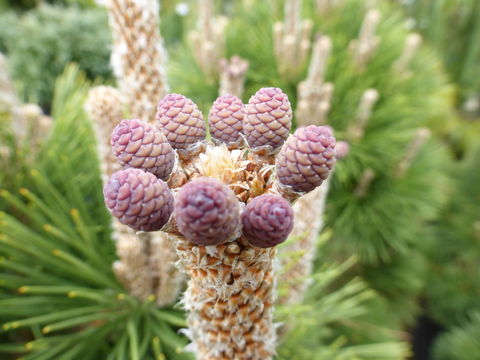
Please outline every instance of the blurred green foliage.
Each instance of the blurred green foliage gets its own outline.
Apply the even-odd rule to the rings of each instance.
[[[454,182],[453,189],[447,206],[439,218],[436,225],[436,242],[430,253],[430,268],[426,291],[427,303],[427,308],[433,318],[446,327],[458,324],[466,318],[469,313],[480,308],[480,272],[478,264],[480,257],[480,186],[480,146],[477,145],[464,159],[451,166],[451,176]]]
[[[95,0],[0,0],[0,10],[3,6],[4,9],[13,9],[19,11],[25,11],[33,8],[42,4],[68,5],[73,5],[85,7],[91,7],[95,6]]]
[[[110,234],[110,217],[103,204],[100,179],[92,130],[83,110],[83,104],[90,84],[76,66],[69,66],[57,82],[52,109],[55,125],[51,135],[33,163],[26,164],[25,178],[20,189],[2,190],[0,199],[14,210],[7,213],[0,213],[0,316],[4,333],[0,353],[16,355],[23,354],[22,359],[82,359],[123,359],[127,356],[131,360],[167,359],[192,360],[191,354],[182,351],[188,341],[177,330],[186,326],[183,313],[175,308],[158,308],[152,298],[143,303],[125,293],[113,275],[111,265],[115,259],[114,246]],[[293,326],[296,336],[279,345],[279,359],[293,359],[292,354],[302,339],[300,358],[312,355],[311,360],[326,356],[332,359],[403,359],[409,351],[405,343],[394,341],[392,336],[384,338],[376,337],[372,343],[354,344],[334,330],[341,324],[350,330],[357,318],[367,313],[366,301],[375,298],[375,294],[359,278],[346,282],[340,278],[355,262],[351,259],[341,264],[325,260],[313,275],[315,285],[310,290],[306,302],[294,308],[278,308],[277,320]],[[314,337],[303,336],[304,332],[315,333]],[[322,240],[319,251],[326,244]]]
[[[26,101],[39,103],[43,107],[49,107],[52,98],[54,83],[57,76],[61,74],[66,64],[70,62],[76,62],[86,73],[89,78],[103,77],[110,80],[111,74],[109,62],[111,39],[105,12],[96,8],[82,9],[74,6],[70,7],[42,5],[21,15],[17,15],[10,11],[0,16],[0,50],[8,55],[10,72],[19,89],[21,95]]]
[[[28,141],[21,143],[19,143],[15,136],[11,126],[12,114],[0,112],[0,127],[2,130],[0,133],[0,170],[0,189],[8,189],[14,191],[18,190],[20,186],[26,183],[26,177],[27,165],[31,156],[31,150]],[[0,199],[0,211],[8,210],[5,202]]]
[[[432,235],[425,228],[428,223],[436,218],[449,193],[448,182],[444,170],[450,159],[443,145],[434,139],[427,142],[416,155],[404,175],[397,176],[396,171],[420,127],[447,128],[451,120],[453,99],[452,90],[438,58],[428,47],[421,48],[411,62],[408,74],[397,72],[392,65],[402,52],[408,30],[404,25],[406,20],[399,9],[386,2],[376,3],[383,16],[377,31],[380,42],[365,71],[359,71],[353,65],[349,43],[357,37],[368,7],[365,1],[345,0],[326,15],[317,14],[312,2],[303,2],[303,17],[313,19],[315,32],[330,36],[333,44],[325,78],[335,86],[327,124],[333,127],[337,138],[350,142],[350,154],[337,163],[327,204],[327,226],[333,230],[333,238],[324,249],[330,257],[344,259],[354,254],[359,257],[359,264],[348,272],[349,276],[362,275],[394,311],[392,323],[399,327],[413,322],[419,309],[417,297],[424,288],[426,260],[424,253],[432,243]],[[296,77],[287,79],[278,72],[274,54],[272,28],[274,23],[283,18],[282,2],[270,1],[255,2],[234,1],[224,10],[231,16],[226,33],[226,56],[239,55],[250,63],[246,78],[244,102],[261,87],[278,86],[286,92],[294,108],[297,102],[297,85],[306,77],[307,65]],[[172,89],[191,97],[206,112],[218,93],[218,83],[209,83],[196,63],[188,42],[184,39],[184,44],[170,51],[171,59],[169,71]],[[358,140],[348,138],[348,129],[355,120],[362,93],[370,88],[375,88],[380,95],[368,122],[364,137]],[[367,169],[372,170],[375,175],[364,196],[355,195],[355,191]],[[371,312],[380,311],[373,302]]]
[[[397,341],[397,334],[385,327],[385,321],[378,325],[375,320],[367,316],[373,302],[381,302],[381,298],[370,289],[366,283],[359,278],[354,278],[347,281],[340,280],[355,263],[354,257],[349,259],[342,263],[336,264],[320,255],[320,261],[310,279],[312,283],[302,303],[294,305],[278,306],[277,311],[277,319],[288,328],[288,335],[282,337],[278,351],[278,359],[300,360],[307,359],[311,360],[332,359],[338,360],[359,359],[404,359],[409,353],[409,346],[404,342]],[[319,243],[318,250],[321,255],[325,246],[325,235]],[[364,330],[360,340],[357,334],[360,327]],[[281,292],[282,286],[281,280],[279,286]]]
[[[407,9],[428,42],[413,60],[408,77],[395,72],[391,66],[401,53],[406,35],[405,18],[393,6],[381,1],[382,20],[378,30],[380,44],[364,73],[353,68],[348,43],[357,36],[366,10],[365,1],[349,0],[324,17],[314,13],[313,1],[304,3],[303,16],[314,19],[315,32],[330,35],[334,45],[325,79],[336,85],[329,120],[339,139],[349,140],[346,131],[354,119],[362,93],[373,86],[381,95],[362,139],[350,142],[351,154],[338,163],[328,202],[327,225],[334,235],[327,243],[320,242],[314,282],[303,305],[278,309],[277,320],[290,324],[294,330],[279,346],[279,359],[404,359],[409,349],[395,340],[406,336],[400,329],[413,322],[419,308],[418,295],[424,293],[428,312],[442,325],[453,328],[436,342],[436,356],[439,360],[477,359],[480,321],[478,313],[480,288],[478,267],[480,230],[479,190],[480,148],[469,152],[470,144],[478,142],[478,122],[461,122],[450,110],[454,95],[442,70],[442,64],[427,44],[439,52],[457,88],[459,106],[479,92],[480,36],[480,2],[473,0],[409,0]],[[0,157],[0,186],[3,190],[0,200],[1,219],[0,256],[0,313],[7,341],[0,346],[0,353],[25,354],[25,359],[97,359],[99,354],[107,359],[155,359],[163,354],[169,359],[191,359],[181,349],[187,342],[176,330],[186,325],[181,311],[173,309],[158,310],[150,300],[142,304],[124,292],[110,271],[115,255],[109,231],[109,217],[104,208],[91,128],[82,109],[89,81],[71,66],[57,83],[52,109],[56,124],[52,135],[32,166],[30,149],[19,147],[9,132],[3,132],[1,142],[9,148],[8,156]],[[10,12],[0,15],[0,50],[8,53],[12,73],[24,98],[49,107],[56,77],[70,60],[77,62],[90,78],[110,79],[109,54],[111,43],[105,11],[91,7],[92,0],[51,1],[87,7],[41,6],[20,15]],[[254,2],[254,12],[247,1],[230,1],[223,9],[232,18],[226,32],[228,56],[238,54],[250,61],[244,101],[262,86],[280,86],[296,106],[296,86],[306,75],[305,67],[295,79],[283,79],[278,72],[273,51],[272,24],[283,17],[281,2],[269,1]],[[162,2],[161,30],[170,51],[169,75],[173,90],[191,97],[206,111],[217,95],[218,85],[206,81],[186,42],[186,30],[195,23],[195,8],[190,0],[188,17],[178,15],[175,1]],[[446,138],[462,162],[453,164],[443,145],[434,139],[426,143],[402,177],[394,174],[418,128],[426,126]],[[353,194],[366,168],[375,171],[375,177],[363,198]],[[33,3],[2,0],[0,6],[28,9]],[[0,122],[9,122],[5,115],[0,115]],[[450,182],[444,169],[450,168]]]
[[[474,97],[480,102],[480,76],[478,76],[478,69],[480,62],[480,2],[476,0],[415,0],[405,2],[409,15],[415,20],[415,27],[424,35],[426,39],[441,55],[450,74],[458,88],[459,94],[458,107],[466,106],[465,102]],[[480,114],[480,104],[475,112]]]
[[[449,89],[436,57],[425,49],[414,59],[411,66],[413,75],[407,76],[395,73],[392,64],[401,53],[407,31],[402,26],[404,20],[398,12],[385,4],[381,7],[384,15],[379,29],[380,45],[365,72],[358,72],[352,65],[348,43],[357,36],[366,10],[364,2],[358,1],[346,1],[344,7],[338,8],[327,17],[314,16],[315,32],[327,34],[331,37],[334,46],[325,78],[336,86],[327,123],[335,129],[337,138],[347,140],[346,130],[355,118],[362,92],[372,87],[378,90],[380,99],[374,110],[363,139],[351,143],[351,154],[339,163],[329,203],[329,224],[333,227],[337,244],[360,256],[362,261],[369,262],[387,259],[398,251],[405,251],[414,240],[409,225],[418,223],[433,216],[443,198],[441,189],[431,183],[431,179],[441,182],[441,167],[445,159],[439,144],[430,144],[418,161],[424,159],[419,171],[414,164],[404,178],[398,180],[392,175],[414,135],[416,128],[428,125],[428,121],[444,121],[449,112]],[[250,65],[246,81],[245,101],[262,86],[280,86],[288,95],[294,107],[296,103],[296,87],[305,75],[305,70],[297,79],[286,80],[278,73],[273,52],[272,26],[281,7],[268,1],[255,3],[255,12],[241,1],[237,1],[227,31],[227,56],[237,54],[249,61]],[[170,76],[173,89],[191,97],[206,109],[217,96],[218,84],[208,84],[196,63],[188,45],[171,52]],[[374,170],[378,175],[365,199],[358,199],[352,192],[366,168]],[[314,14],[314,10],[306,6],[305,13]]]
[[[1,197],[15,211],[8,213],[0,213],[0,316],[7,339],[0,346],[0,352],[6,354],[24,354],[23,359],[125,359],[157,359],[165,355],[168,359],[188,360],[190,356],[180,350],[186,345],[186,340],[176,332],[185,325],[182,312],[174,309],[158,309],[153,298],[143,304],[123,291],[112,272],[111,265],[115,258],[115,248],[110,236],[110,217],[103,204],[101,185],[93,133],[82,107],[90,85],[76,66],[70,66],[57,82],[52,108],[55,125],[51,135],[35,161],[25,172],[27,179],[18,193],[2,190]]]
[[[436,341],[434,351],[434,356],[435,360],[465,360],[480,359],[480,312],[476,312],[471,314],[468,321],[464,321],[461,326],[455,327],[440,336]]]

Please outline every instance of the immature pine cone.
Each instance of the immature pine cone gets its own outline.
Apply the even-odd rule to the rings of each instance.
[[[124,167],[141,169],[151,173],[164,180],[168,178],[173,169],[175,161],[175,155],[171,146],[163,133],[155,129],[147,123],[135,119],[121,121],[112,132],[111,141],[112,150],[117,159]]]
[[[198,142],[204,140],[206,134],[205,125],[202,115],[196,104],[191,100],[182,95],[176,94],[168,94],[158,104],[156,117],[157,119],[157,128],[163,132],[174,149],[185,149]]]
[[[168,221],[173,210],[174,200],[172,193],[165,182],[156,178],[153,174],[145,172],[139,169],[127,169],[115,172],[106,184],[103,191],[106,205],[112,214],[119,219],[121,223],[127,225],[135,230],[144,231],[153,231],[160,230]]]
[[[308,192],[320,185],[326,180],[335,163],[335,140],[329,127],[311,125],[297,129],[295,133],[289,137],[283,146],[276,160],[276,173],[279,180],[283,185],[290,186],[294,191],[301,192]]]
[[[273,152],[281,146],[287,138],[291,127],[292,111],[290,103],[287,96],[278,88],[263,88],[250,98],[249,102],[246,106],[246,112],[243,125],[243,131],[246,136],[249,146],[254,150],[265,146],[270,147]]]
[[[342,159],[347,156],[350,150],[350,148],[349,144],[345,141],[339,141],[336,143],[335,152],[335,157],[337,160]]]
[[[292,230],[294,217],[293,211],[289,203],[281,196],[269,194],[265,194],[255,198],[246,205],[241,217],[243,228],[243,233],[249,242],[254,246],[262,248],[269,248],[279,244],[285,241]]]
[[[190,241],[199,245],[217,245],[229,240],[235,235],[240,223],[239,208],[239,204],[233,191],[220,181],[213,178],[202,177],[195,179],[183,186],[176,197],[174,214],[179,231]]]
[[[214,140],[230,145],[239,144],[242,139],[241,135],[243,127],[244,110],[244,106],[242,102],[238,97],[229,94],[218,97],[212,106],[209,115],[209,126],[211,134]]]

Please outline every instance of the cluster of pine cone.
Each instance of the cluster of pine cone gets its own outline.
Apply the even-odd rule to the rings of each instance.
[[[266,192],[243,203],[229,186],[218,179],[202,176],[190,179],[179,187],[169,188],[169,180],[182,164],[190,162],[207,146],[215,146],[206,142],[206,126],[201,112],[193,101],[179,94],[169,94],[158,104],[155,126],[135,119],[121,121],[112,133],[111,142],[113,153],[124,168],[112,175],[104,188],[105,203],[110,211],[122,223],[138,231],[156,231],[168,226],[173,227],[188,240],[198,245],[215,245],[234,240],[242,235],[254,246],[262,248],[272,247],[286,240],[293,226],[293,212],[289,201],[317,187],[327,178],[335,163],[335,140],[329,127],[311,125],[297,130],[294,134],[290,135],[292,112],[288,98],[279,88],[262,88],[244,105],[240,99],[232,95],[221,96],[214,103],[209,113],[208,120],[212,141],[218,146],[224,145],[230,149],[242,149],[254,159],[263,159],[263,163],[275,168]]]

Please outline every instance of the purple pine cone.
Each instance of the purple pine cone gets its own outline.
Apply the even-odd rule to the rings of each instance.
[[[145,172],[139,169],[126,169],[115,172],[106,184],[103,191],[106,205],[112,215],[118,218],[120,222],[136,230],[143,231],[153,231],[160,230],[168,221],[173,210],[174,204],[174,199],[170,190],[165,182],[156,178],[153,174]]]
[[[183,186],[176,197],[174,213],[178,228],[183,235],[190,241],[199,245],[217,245],[222,243],[231,239],[239,227],[240,222],[239,209],[239,203],[233,191],[220,181],[213,178],[202,177],[195,179]]]
[[[191,100],[182,95],[176,94],[168,94],[158,104],[156,117],[157,121],[157,128],[163,132],[174,149],[185,149],[198,142],[204,140],[206,133],[205,124],[201,113],[196,104]]]
[[[241,135],[243,127],[244,110],[244,106],[242,102],[238,97],[231,95],[225,95],[217,98],[212,107],[209,114],[209,126],[211,134],[213,138],[228,145],[231,144],[237,144],[242,140]]]
[[[335,157],[337,160],[342,159],[347,156],[350,150],[350,146],[347,142],[343,141],[339,141],[336,143],[335,152]]]
[[[248,142],[249,146],[254,150],[261,147],[268,146],[273,150],[279,148],[287,138],[291,127],[292,111],[290,103],[287,96],[278,88],[263,88],[250,98],[249,102],[246,106],[246,115],[244,119],[243,130]]]
[[[148,124],[139,120],[122,120],[112,132],[111,141],[112,150],[118,161],[124,166],[128,168],[138,168],[151,173],[164,180],[166,180],[172,171],[175,163],[175,155],[171,146],[163,134]]]
[[[291,186],[294,191],[301,192],[308,192],[320,185],[326,180],[335,163],[335,148],[336,142],[329,127],[312,125],[297,129],[295,133],[289,137],[279,153],[276,162],[276,173],[280,182],[285,185]]]
[[[243,228],[243,233],[249,242],[254,246],[262,248],[269,248],[279,244],[285,241],[292,230],[293,226],[294,213],[289,203],[281,196],[269,194],[265,194],[255,198],[247,204],[241,217]]]

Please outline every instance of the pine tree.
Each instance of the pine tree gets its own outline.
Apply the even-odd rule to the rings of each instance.
[[[327,248],[332,257],[342,258],[352,254],[358,255],[360,262],[350,274],[362,274],[374,288],[395,306],[401,323],[412,323],[416,307],[416,297],[424,284],[425,251],[431,237],[424,225],[435,217],[445,200],[445,178],[443,167],[448,160],[445,152],[425,127],[435,120],[443,119],[451,113],[450,89],[436,57],[428,49],[420,47],[421,37],[417,34],[409,34],[402,25],[405,20],[397,10],[385,3],[379,4],[376,9],[370,8],[363,2],[352,0],[317,8],[309,2],[304,2],[301,11],[286,11],[276,2],[253,3],[248,1],[236,1],[226,31],[226,57],[237,55],[250,62],[245,81],[245,94],[263,86],[278,86],[285,90],[296,110],[293,121],[296,126],[312,123],[332,126],[338,139],[347,141],[350,148],[349,155],[339,162],[331,184],[326,209],[326,227],[333,231],[333,238]],[[204,105],[216,96],[217,88],[205,79],[187,45],[171,54],[170,74],[172,86]],[[280,62],[279,41],[298,48],[298,55],[311,48],[312,55],[303,61],[288,65],[293,70],[288,73]],[[298,2],[286,1],[286,9],[298,6]],[[313,23],[312,36],[308,36],[309,20]],[[278,24],[289,30],[290,34],[282,33]],[[184,68],[198,69],[186,75]],[[413,257],[419,261],[408,261]]]
[[[113,275],[110,265],[115,256],[109,233],[109,219],[101,205],[99,172],[92,171],[97,165],[92,132],[81,109],[89,86],[76,69],[70,68],[59,81],[52,113],[56,120],[52,136],[29,175],[29,188],[21,189],[20,196],[3,191],[3,198],[20,214],[22,221],[10,214],[2,214],[2,227],[1,250],[4,258],[0,265],[7,270],[1,274],[5,285],[5,293],[2,297],[2,318],[6,320],[3,326],[10,336],[11,343],[0,347],[1,351],[14,354],[25,353],[25,358],[45,357],[95,359],[99,356],[116,359],[127,353],[134,359],[144,359],[164,357],[175,359],[190,358],[182,349],[186,340],[176,333],[177,328],[186,326],[180,311],[167,308],[160,311],[151,297],[141,302],[125,292]],[[332,357],[343,358],[355,357],[369,359],[373,353],[380,358],[403,358],[407,350],[405,344],[391,341],[359,346],[342,346],[343,340],[333,330],[339,322],[351,321],[367,311],[362,305],[367,298],[374,297],[364,284],[354,281],[342,288],[340,275],[351,265],[351,260],[344,265],[334,264],[316,273],[322,281],[313,296],[318,299],[319,292],[325,293],[325,287],[333,282],[338,282],[323,300],[311,303],[320,316],[308,325],[315,329],[319,324],[326,331],[304,349],[309,354],[325,354]],[[286,344],[279,348],[288,358],[291,353]],[[290,321],[292,326],[304,329],[305,323]],[[329,313],[329,319],[320,315]],[[24,344],[25,337],[31,340]],[[19,295],[11,294],[17,290]]]
[[[442,360],[447,360],[480,359],[480,317],[478,312],[472,313],[468,320],[463,321],[461,326],[454,327],[444,334],[441,335],[436,341],[434,349],[434,353],[435,359]]]
[[[436,243],[430,254],[431,263],[426,291],[427,309],[431,316],[442,325],[446,327],[458,324],[466,318],[468,314],[479,309],[480,305],[479,299],[476,295],[480,290],[477,261],[479,255],[478,242],[480,234],[479,220],[480,210],[478,204],[480,193],[477,185],[480,180],[480,175],[478,171],[480,148],[477,146],[468,152],[466,157],[452,166],[451,171],[452,183],[450,199],[446,207],[442,212],[435,227]]]

